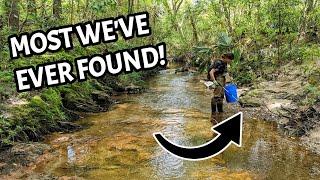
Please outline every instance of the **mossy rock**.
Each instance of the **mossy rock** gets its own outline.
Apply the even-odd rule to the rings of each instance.
[[[240,103],[242,107],[261,107],[262,105],[261,99],[248,96],[242,96],[244,97],[240,97],[239,102]]]
[[[309,75],[308,80],[309,84],[313,85],[314,86],[319,85],[320,83],[319,84],[320,80],[320,70],[316,71],[310,74],[310,77]]]
[[[107,108],[111,106],[113,103],[113,101],[111,97],[107,94],[101,91],[94,91],[92,94],[92,100],[96,102],[99,105]]]

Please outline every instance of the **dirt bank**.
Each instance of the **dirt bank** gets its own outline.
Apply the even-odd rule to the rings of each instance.
[[[308,97],[306,97],[305,87],[308,82],[301,80],[274,81],[262,82],[249,88],[243,89],[240,98],[240,104],[244,107],[258,108],[263,111],[266,117],[264,119],[277,122],[279,128],[284,135],[294,137],[301,137],[306,147],[319,154],[320,154],[320,100],[316,101],[313,105],[309,105],[301,106],[301,102]]]

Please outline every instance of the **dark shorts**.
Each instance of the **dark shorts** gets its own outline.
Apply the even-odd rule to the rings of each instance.
[[[215,88],[214,91],[214,98],[222,100],[224,99],[224,87],[226,83],[226,79],[225,76],[221,75],[219,75],[215,77],[217,82],[220,84],[220,85]]]

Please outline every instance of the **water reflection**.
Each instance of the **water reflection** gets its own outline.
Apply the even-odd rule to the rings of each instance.
[[[185,136],[185,132],[184,128],[185,120],[184,116],[185,112],[182,108],[190,107],[191,103],[190,97],[187,95],[186,82],[186,77],[177,78],[172,80],[171,81],[167,75],[163,78],[151,85],[154,87],[157,87],[157,101],[154,101],[154,94],[141,99],[143,102],[151,106],[153,109],[162,111],[161,120],[167,123],[160,131],[167,137],[172,141],[178,144],[184,144],[186,141]],[[172,178],[177,178],[182,177],[185,172],[183,160],[179,159],[164,151],[161,147],[157,147],[157,151],[162,153],[150,162],[153,167],[155,177]],[[161,84],[163,88],[158,88],[156,84]],[[173,88],[176,91],[172,91]]]
[[[183,164],[183,160],[177,158],[166,152],[159,146],[158,146],[156,150],[157,151],[161,152],[161,154],[153,160],[152,159],[151,163],[154,168],[154,172],[156,177],[176,177],[174,178],[181,177],[183,173],[184,175],[185,170]],[[170,121],[170,122],[167,126],[160,130],[171,140],[176,143],[181,144],[186,140],[180,137],[184,137],[184,131],[182,126],[181,125],[184,120],[183,117],[176,114],[175,117],[170,116],[166,116],[161,118],[163,120]],[[174,132],[176,133],[171,133]]]
[[[248,167],[253,170],[259,170],[261,174],[262,173],[265,174],[270,170],[272,162],[272,158],[271,158],[269,153],[267,152],[270,152],[270,147],[267,142],[262,139],[258,139],[255,143],[251,148],[249,157],[248,162]]]
[[[70,145],[68,145],[67,148],[67,155],[68,163],[73,163],[75,160],[75,152],[72,146]]]

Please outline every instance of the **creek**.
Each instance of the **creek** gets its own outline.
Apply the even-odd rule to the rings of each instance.
[[[169,154],[160,147],[153,138],[152,133],[161,132],[169,139],[175,143],[187,146],[194,146],[202,144],[210,140],[215,136],[210,129],[213,125],[210,121],[210,102],[211,92],[205,89],[204,85],[200,82],[200,76],[189,74],[175,74],[173,69],[160,72],[158,76],[148,81],[149,90],[145,93],[134,95],[122,95],[116,98],[120,103],[116,105],[108,112],[89,115],[78,123],[88,127],[78,132],[67,134],[53,134],[47,138],[47,143],[52,146],[52,150],[43,155],[43,159],[36,163],[32,173],[50,174],[54,176],[65,176],[82,177],[86,179],[224,179],[320,179],[320,157],[305,149],[299,140],[286,137],[280,134],[275,123],[251,118],[244,113],[243,147],[230,146],[226,151],[216,157],[204,161],[192,162],[179,159]],[[241,109],[232,105],[227,105],[224,118],[231,116]]]

